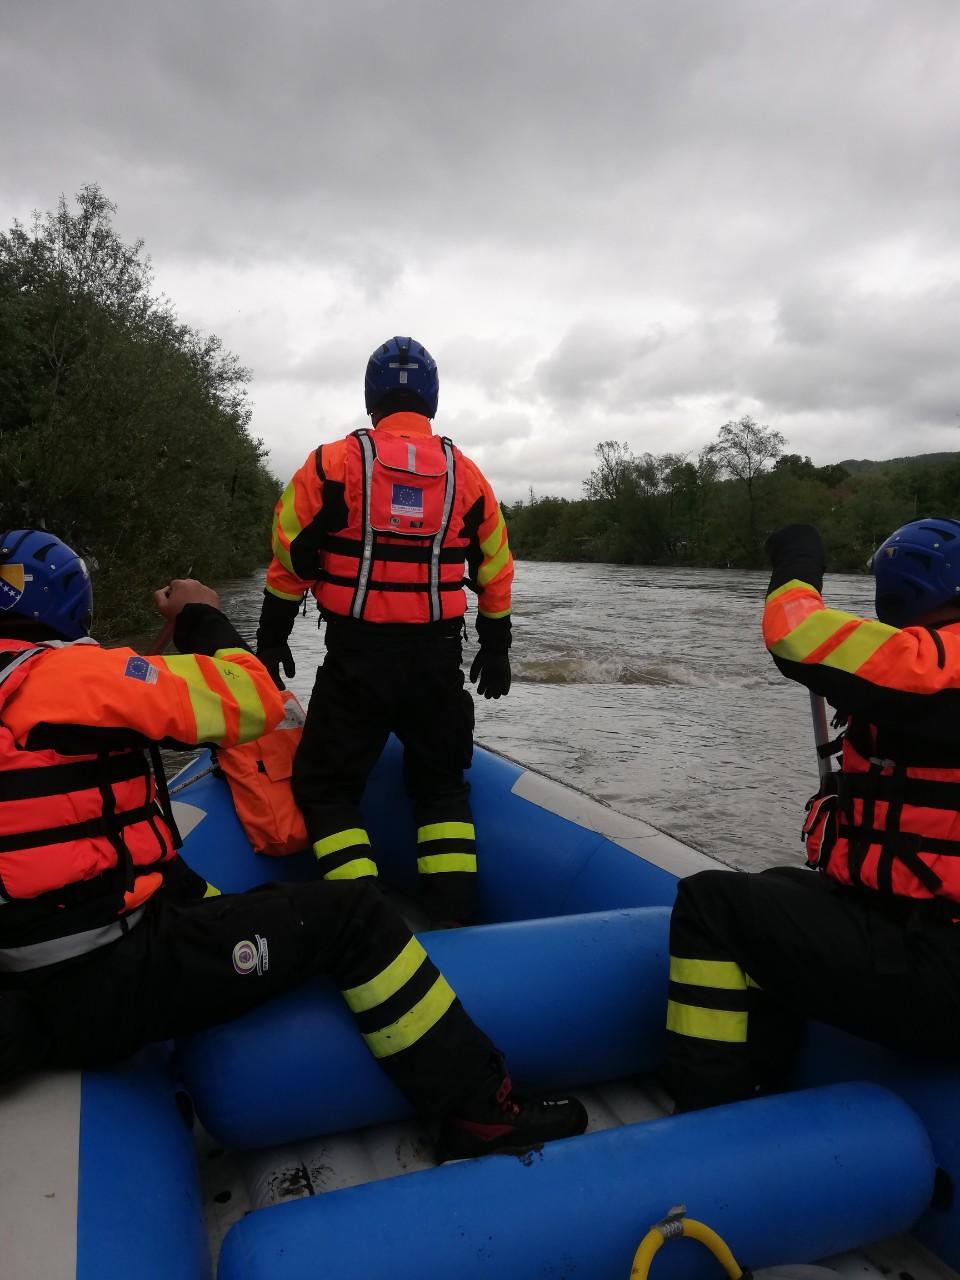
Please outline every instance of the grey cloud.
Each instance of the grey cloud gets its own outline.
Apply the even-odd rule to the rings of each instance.
[[[162,283],[213,267],[236,277],[229,303],[215,291],[192,295],[186,319],[219,333],[254,371],[255,431],[270,443],[278,473],[298,464],[319,428],[357,425],[363,364],[372,345],[396,327],[413,329],[441,361],[441,409],[477,440],[503,485],[577,495],[597,439],[628,438],[636,451],[701,447],[726,418],[750,410],[822,460],[862,439],[896,454],[904,421],[933,437],[947,429],[954,393],[960,132],[956,69],[960,10],[952,0],[794,0],[789,6],[753,0],[603,0],[455,5],[443,0],[357,0],[349,5],[210,0],[206,4],[38,0],[9,8],[0,45],[0,102],[12,127],[0,139],[0,214],[22,217],[95,179],[118,204],[121,235],[145,238]],[[887,282],[872,296],[853,266],[905,237],[938,283],[898,292]]]

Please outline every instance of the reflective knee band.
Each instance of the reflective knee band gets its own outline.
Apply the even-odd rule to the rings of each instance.
[[[454,991],[429,960],[423,946],[412,936],[399,954],[382,970],[367,982],[341,992],[348,1006],[357,1018],[364,1039],[375,1058],[391,1056],[413,1045],[440,1020],[456,999]]]
[[[475,844],[475,829],[472,823],[460,821],[430,823],[417,829],[418,860],[417,869],[420,874],[455,873],[475,873],[477,868]]]
[[[667,1030],[673,1033],[699,1039],[734,1044],[747,1043],[749,988],[758,986],[734,961],[697,959],[670,956],[670,984],[667,1011]]]
[[[369,855],[370,839],[364,828],[351,828],[333,833],[314,842],[313,851],[319,862],[325,879],[352,879],[364,877],[375,877],[379,874],[376,864]]]

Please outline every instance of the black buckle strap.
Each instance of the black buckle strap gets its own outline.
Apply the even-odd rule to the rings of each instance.
[[[160,808],[171,835],[174,849],[181,849],[183,842],[173,812],[164,767],[159,749],[155,744],[151,744],[149,752]]]
[[[149,819],[153,809],[153,805],[145,804],[132,809],[112,813],[108,819],[104,816],[44,829],[40,829],[0,836],[0,854],[61,843],[67,840],[101,837],[109,838],[116,848],[114,838],[124,828]]]
[[[37,766],[3,771],[3,801],[38,799],[64,793],[99,788],[102,776],[102,766],[98,760],[86,759],[57,765]],[[115,783],[129,781],[143,774],[142,759],[137,752],[125,751],[110,757],[110,778]]]

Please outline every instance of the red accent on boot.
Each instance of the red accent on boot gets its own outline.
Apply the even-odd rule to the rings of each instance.
[[[450,1123],[485,1142],[491,1142],[512,1132],[515,1127],[511,1124],[485,1124],[460,1118],[451,1118]]]

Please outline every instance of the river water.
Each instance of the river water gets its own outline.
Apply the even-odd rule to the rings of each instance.
[[[477,700],[477,741],[644,820],[730,864],[751,869],[802,858],[799,829],[804,800],[817,788],[817,772],[807,691],[780,676],[761,643],[760,620],[767,573],[717,570],[519,562],[514,597],[513,687],[505,700]],[[298,671],[290,685],[306,703],[323,646],[312,601],[307,618],[298,618],[290,641]],[[259,614],[263,579],[261,575],[220,585],[223,607],[247,639],[252,639]],[[831,605],[862,614],[872,614],[872,577],[828,574],[824,592]],[[464,667],[468,670],[475,643],[472,615]]]

